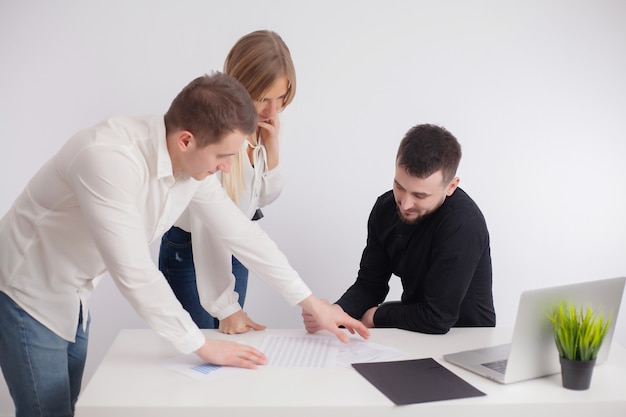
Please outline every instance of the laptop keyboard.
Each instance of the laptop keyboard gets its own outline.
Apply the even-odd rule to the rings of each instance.
[[[481,364],[481,365],[491,369],[502,374],[504,374],[506,370],[507,364],[507,359],[502,359],[504,360],[500,360]]]

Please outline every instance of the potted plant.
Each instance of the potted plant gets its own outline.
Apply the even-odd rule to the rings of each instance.
[[[553,325],[554,336],[560,359],[562,374],[562,383],[565,388],[577,390],[585,390],[589,388],[592,374],[596,359],[603,342],[611,321],[610,315],[605,318],[604,313],[594,312],[591,306],[577,308],[573,303],[561,301],[550,317]]]

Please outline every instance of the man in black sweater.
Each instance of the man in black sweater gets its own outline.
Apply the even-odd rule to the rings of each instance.
[[[456,173],[461,157],[461,148],[455,137],[444,128],[432,125],[419,125],[412,128],[404,137],[398,149],[393,189],[380,196],[372,209],[368,223],[368,236],[356,281],[333,306],[362,321],[368,327],[391,327],[426,333],[440,334],[447,333],[451,327],[495,326],[495,313],[492,294],[492,272],[489,235],[484,217],[475,202],[458,186],[459,180]],[[389,290],[388,283],[392,274],[400,278],[403,288],[401,301],[384,302]],[[305,327],[310,333],[319,330],[317,323],[308,312],[303,311]]]

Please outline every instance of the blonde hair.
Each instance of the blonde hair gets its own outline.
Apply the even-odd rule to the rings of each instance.
[[[280,77],[286,77],[288,82],[288,88],[282,108],[284,109],[293,100],[296,90],[296,79],[295,68],[288,48],[280,36],[276,32],[265,30],[258,30],[250,33],[240,38],[227,55],[224,65],[224,72],[238,80],[246,89],[254,101],[258,100]],[[244,163],[247,157],[247,143],[234,158],[229,173],[222,173],[222,185],[232,200],[237,204],[240,195],[245,186]]]

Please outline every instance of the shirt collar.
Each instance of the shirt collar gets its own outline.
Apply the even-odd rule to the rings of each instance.
[[[169,177],[174,181],[172,162],[167,148],[167,144],[165,124],[163,117],[162,116],[154,126],[153,125],[155,135],[157,139],[156,149],[157,153],[157,177],[160,179],[166,179]]]

